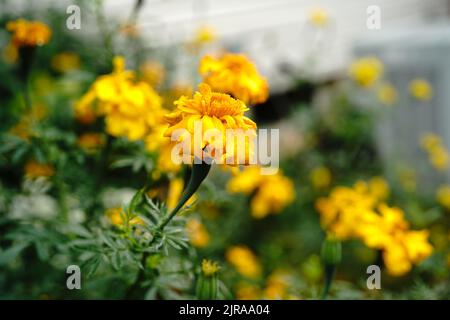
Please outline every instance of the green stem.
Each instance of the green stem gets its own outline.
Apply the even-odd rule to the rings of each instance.
[[[325,268],[325,275],[324,286],[323,291],[321,296],[321,300],[326,300],[331,287],[331,286],[334,276],[336,270],[336,266],[332,265],[326,265]]]
[[[193,164],[191,176],[187,186],[182,196],[177,205],[167,217],[161,221],[156,230],[161,232],[164,228],[191,197],[197,190],[210,171],[211,165],[203,162],[200,164]]]

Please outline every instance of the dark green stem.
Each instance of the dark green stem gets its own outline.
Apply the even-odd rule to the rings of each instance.
[[[326,300],[333,280],[336,269],[336,266],[334,265],[326,265],[325,268],[325,273],[324,286],[323,291],[321,297],[322,300]]]
[[[161,232],[164,228],[191,197],[197,190],[210,171],[211,165],[203,162],[200,164],[193,164],[192,169],[191,176],[187,186],[182,196],[177,205],[167,217],[161,221],[156,230]]]

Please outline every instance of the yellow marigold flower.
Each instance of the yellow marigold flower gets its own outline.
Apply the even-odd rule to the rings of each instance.
[[[221,57],[217,58],[208,55],[203,57],[200,62],[199,71],[203,78],[203,81],[209,85],[215,91],[229,94],[238,99],[243,101],[249,105],[253,105],[265,102],[268,97],[269,86],[266,79],[261,76],[253,63],[243,54],[224,53]]]
[[[221,135],[221,140],[216,142],[214,138],[207,139],[206,135],[202,135],[199,147],[203,150],[208,146],[214,147],[218,146],[222,147],[222,157],[223,163],[235,165],[248,163],[253,155],[254,142],[252,138],[256,136],[256,125],[251,119],[247,118],[244,114],[248,109],[242,101],[233,98],[226,94],[212,92],[208,84],[199,84],[199,91],[194,94],[193,98],[188,98],[183,96],[175,102],[177,108],[174,112],[166,115],[165,118],[169,125],[164,134],[166,137],[170,137],[176,129],[185,129],[189,134],[191,139],[190,146],[195,146],[190,150],[193,157],[196,147],[194,144],[194,129],[197,123],[201,124],[203,133],[209,130],[216,130]],[[240,129],[249,133],[245,141],[245,152],[236,152],[238,145],[235,140],[227,141],[226,132],[227,129],[236,130]],[[230,150],[235,150],[230,154],[226,152]],[[181,141],[186,137],[182,136]]]
[[[24,19],[20,19],[8,22],[5,28],[13,34],[12,39],[12,44],[16,47],[36,46],[40,46],[48,43],[51,37],[51,31],[49,27],[45,24],[41,22],[37,21],[28,21]]]
[[[236,174],[228,181],[227,186],[227,190],[232,193],[241,193],[249,195],[260,186],[263,176],[260,172],[260,166],[250,166]]]
[[[122,208],[118,207],[116,208],[111,208],[106,210],[106,215],[109,219],[112,224],[116,226],[120,226],[124,225],[126,221],[123,219],[126,217],[126,213],[124,212]],[[136,216],[134,216],[127,222],[131,225],[143,224],[144,223],[140,217]]]
[[[205,276],[211,276],[215,274],[219,271],[220,268],[217,262],[211,261],[212,260],[203,259],[202,262],[201,266],[202,272]]]
[[[428,101],[432,99],[433,95],[433,89],[430,83],[426,80],[422,78],[419,78],[412,80],[409,85],[409,90],[411,95],[416,99],[420,101]]]
[[[374,57],[365,57],[357,60],[351,64],[349,72],[352,79],[359,85],[364,88],[368,88],[374,85],[374,84],[381,76],[383,72],[383,66],[382,62],[378,59]]]
[[[426,259],[433,252],[433,248],[427,241],[429,234],[427,230],[423,230],[421,231],[409,231],[402,233],[400,233],[393,238],[391,243],[383,249],[383,259],[389,273],[394,276],[402,276],[411,270],[412,266]]]
[[[142,80],[148,83],[150,86],[155,87],[159,86],[163,83],[165,76],[165,70],[164,66],[160,63],[156,61],[152,60],[150,60],[146,62],[140,67],[141,76]]]
[[[323,166],[319,166],[319,167],[314,168],[311,174],[311,181],[314,188],[319,189],[323,189],[329,187],[329,186],[331,182],[331,171],[327,168]]]
[[[383,83],[378,89],[377,95],[378,97],[379,102],[384,105],[389,106],[393,105],[397,100],[397,98],[398,94],[396,89],[393,85],[388,83]]]
[[[253,217],[258,219],[266,217],[270,213],[279,213],[295,199],[295,190],[294,185],[291,180],[280,173],[272,175],[262,175],[260,172],[261,168],[258,166],[251,166],[246,168],[241,172],[237,174],[228,182],[227,187],[228,191],[232,193],[242,193],[248,195],[253,194],[250,205],[251,209],[251,213]]]
[[[53,176],[55,172],[54,167],[48,164],[41,164],[34,160],[31,160],[26,163],[24,170],[25,172],[25,176],[28,178],[49,177]]]
[[[253,278],[251,279],[259,278],[262,272],[260,264],[257,258],[254,254],[248,247],[240,245],[231,247],[226,251],[226,258],[229,263],[242,275],[248,278]]]
[[[288,204],[292,203],[295,198],[295,192],[294,185],[290,179],[280,174],[276,174],[274,175],[269,175],[264,177],[263,182],[259,187],[258,191],[253,197],[251,201],[251,212],[253,217],[259,219],[266,217],[270,213],[280,213]]]
[[[439,204],[446,208],[446,209],[450,209],[450,185],[443,185],[439,187],[436,193],[436,198]]]
[[[358,182],[353,188],[339,187],[334,189],[328,198],[321,198],[316,203],[316,207],[320,214],[322,224],[329,233],[341,239],[357,238],[362,240],[367,247],[382,250],[384,261],[389,273],[395,276],[403,275],[411,269],[413,265],[419,263],[430,255],[434,248],[427,242],[428,230],[413,231],[409,229],[409,222],[405,220],[403,211],[395,207],[390,207],[383,203],[376,205],[383,197],[373,195],[368,186]]]
[[[125,62],[123,57],[115,57],[113,62],[114,66],[113,72],[108,75],[100,76],[94,83],[89,90],[78,102],[75,107],[76,117],[81,120],[91,119],[92,115],[105,117],[106,131],[110,134],[118,137],[123,136],[132,141],[142,139],[152,131],[156,127],[161,125],[164,111],[161,106],[161,98],[146,82],[134,82],[135,76],[133,72],[125,70]]]
[[[53,69],[59,72],[65,72],[73,70],[79,69],[80,65],[80,59],[79,55],[73,52],[61,52],[52,57],[51,61],[51,65]]]
[[[191,243],[194,247],[198,247],[200,248],[204,247],[208,245],[210,239],[209,234],[204,226],[198,219],[192,218],[187,221],[186,225],[187,233]]]
[[[77,145],[81,148],[88,152],[90,152],[94,151],[104,145],[105,141],[104,136],[98,133],[85,133],[81,135],[80,135],[77,140]]]
[[[323,27],[327,25],[329,21],[329,17],[328,13],[325,9],[317,7],[310,10],[308,19],[311,24],[317,27]]]

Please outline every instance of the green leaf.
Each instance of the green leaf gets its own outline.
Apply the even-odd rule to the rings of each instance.
[[[22,243],[9,248],[7,250],[0,252],[0,266],[6,265],[8,263],[17,257],[29,244],[30,243]]]

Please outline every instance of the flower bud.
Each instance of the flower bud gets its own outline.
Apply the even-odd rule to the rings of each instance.
[[[197,281],[196,290],[196,294],[198,299],[203,300],[212,300],[217,298],[218,287],[217,284],[217,275],[219,268],[218,263],[208,260],[203,260],[202,262],[201,271]]]
[[[321,252],[321,258],[325,265],[331,266],[335,266],[339,264],[341,262],[342,250],[340,241],[335,238],[331,236],[327,236],[325,240],[322,245]]]

